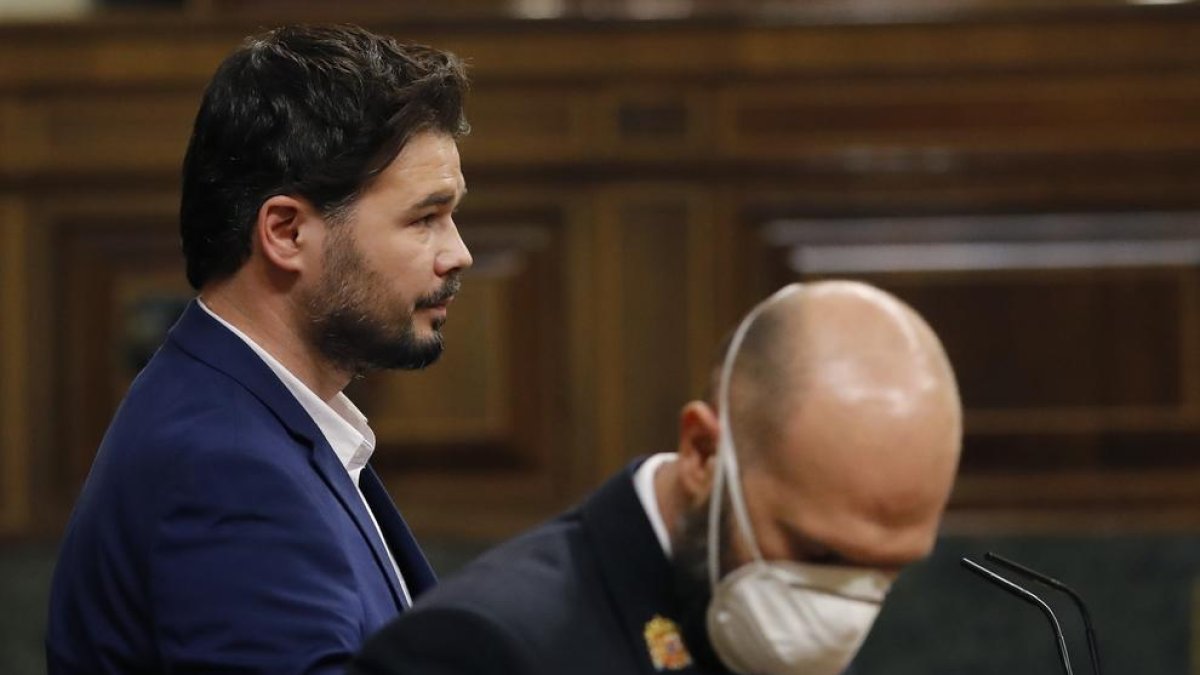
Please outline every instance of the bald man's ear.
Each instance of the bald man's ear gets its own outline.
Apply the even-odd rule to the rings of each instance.
[[[325,232],[324,220],[312,205],[305,200],[286,195],[273,195],[260,206],[255,226],[255,239],[266,260],[276,269],[297,273],[314,264],[314,256],[320,255]]]
[[[719,434],[719,420],[717,414],[710,405],[702,401],[692,401],[685,405],[680,414],[680,432],[677,453],[680,479],[692,507],[697,506],[706,501],[711,491],[716,462],[716,453]]]

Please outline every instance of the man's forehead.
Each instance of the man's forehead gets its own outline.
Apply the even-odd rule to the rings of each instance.
[[[386,168],[378,175],[377,188],[394,193],[402,193],[411,206],[415,207],[440,205],[461,199],[466,191],[466,183],[462,172],[454,137],[444,133],[427,131],[414,135]]]

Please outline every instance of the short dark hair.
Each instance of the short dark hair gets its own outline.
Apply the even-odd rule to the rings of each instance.
[[[251,254],[251,233],[261,204],[273,195],[286,194],[307,198],[322,214],[334,216],[351,204],[398,154],[414,133],[432,129],[458,137],[470,131],[463,110],[467,82],[464,65],[454,54],[419,45],[405,45],[354,26],[288,26],[249,38],[219,66],[203,97],[183,164],[180,227],[188,281],[195,288],[235,273]]]

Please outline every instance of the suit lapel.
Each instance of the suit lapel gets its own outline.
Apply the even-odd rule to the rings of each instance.
[[[322,437],[314,445],[311,460],[314,467],[345,509],[349,512],[359,531],[368,544],[379,570],[387,580],[390,592],[398,609],[403,610],[406,604],[390,560],[363,502],[359,497],[349,475],[326,440]],[[379,520],[379,511],[373,508],[373,512]]]
[[[606,591],[622,620],[628,642],[634,647],[640,672],[646,675],[712,673],[729,674],[715,658],[702,627],[702,613],[695,610],[707,606],[707,598],[691,598],[686,608],[675,592],[676,583],[670,562],[664,553],[634,488],[633,476],[640,461],[632,464],[599,489],[581,508],[584,525],[600,569]],[[668,654],[677,640],[689,652],[686,662]],[[655,668],[652,653],[657,650],[663,662],[661,668]],[[691,630],[697,622],[701,624],[700,631]]]
[[[167,338],[186,352],[240,382],[272,412],[292,435],[303,441],[310,451],[310,462],[350,517],[369,546],[376,563],[386,580],[397,608],[404,609],[403,595],[387,554],[351,479],[313,420],[271,369],[243,340],[216,321],[193,299],[170,332]]]
[[[582,517],[600,567],[606,591],[621,618],[621,624],[627,632],[626,639],[636,653],[634,657],[642,674],[652,675],[662,672],[655,669],[646,637],[647,628],[659,617],[672,622],[678,621],[674,599],[670,596],[671,582],[670,568],[633,488],[633,468],[620,473],[597,491],[582,507]]]
[[[379,478],[371,466],[367,464],[360,476],[360,488],[378,523],[388,545],[404,578],[411,596],[414,600],[437,583],[436,576],[403,518],[395,506]]]
[[[256,397],[263,402],[289,431],[311,443],[318,438],[323,438],[312,419],[265,362],[240,338],[219,323],[193,300],[188,306],[168,335],[168,339],[189,354],[239,382]]]

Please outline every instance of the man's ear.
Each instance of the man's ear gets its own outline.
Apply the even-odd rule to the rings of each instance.
[[[255,239],[264,257],[273,268],[289,272],[298,273],[314,263],[315,256],[320,256],[324,234],[324,221],[313,206],[306,200],[286,195],[273,195],[260,206],[255,226]]]
[[[704,502],[710,494],[716,465],[717,445],[719,434],[719,419],[715,411],[708,403],[701,401],[692,401],[684,406],[680,414],[679,444],[677,450],[678,463],[681,482],[693,507]]]

